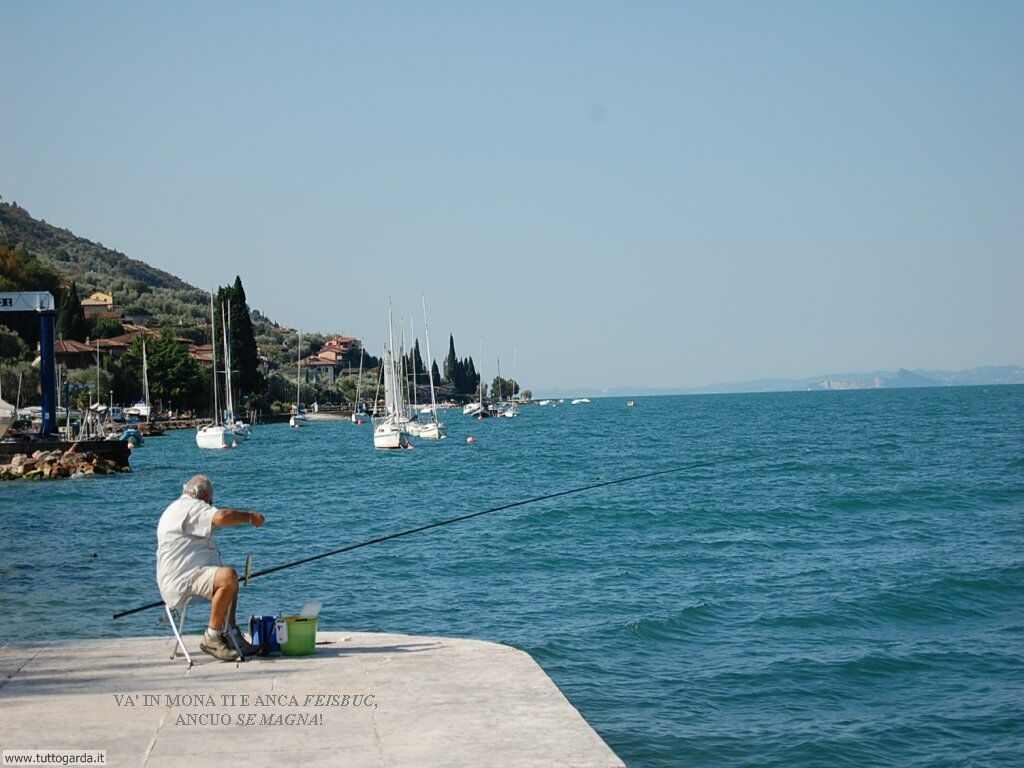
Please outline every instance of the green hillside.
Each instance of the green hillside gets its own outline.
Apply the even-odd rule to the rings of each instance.
[[[75,283],[80,297],[84,298],[96,290],[112,293],[119,309],[126,314],[149,313],[153,317],[145,323],[151,326],[173,326],[181,333],[199,342],[207,341],[209,317],[209,294],[176,276],[93,241],[78,236],[68,230],[35,218],[22,206],[0,200],[0,243],[21,248],[44,266],[53,269],[66,281]],[[286,365],[295,359],[296,330],[275,323],[258,311],[252,311],[252,318],[255,335],[261,351],[274,365]],[[324,336],[309,333],[303,345],[306,354],[318,348]],[[233,276],[225,274],[224,280],[227,285]]]
[[[190,326],[203,323],[208,314],[208,295],[177,277],[119,252],[32,217],[28,211],[14,203],[0,202],[0,241],[12,246],[21,246],[45,265],[54,269],[64,278],[77,284],[79,294],[84,297],[97,290],[113,293],[120,308],[129,313],[144,311],[154,315],[157,323]]]

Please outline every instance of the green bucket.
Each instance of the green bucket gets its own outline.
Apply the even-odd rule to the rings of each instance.
[[[283,616],[277,620],[277,638],[284,655],[293,656],[311,655],[315,653],[316,635],[318,624],[318,617]]]

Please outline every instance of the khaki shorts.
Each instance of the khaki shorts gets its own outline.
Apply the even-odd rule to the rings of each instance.
[[[192,581],[188,591],[190,595],[199,596],[211,600],[214,593],[214,585],[215,579],[219,566],[209,566],[198,569]]]

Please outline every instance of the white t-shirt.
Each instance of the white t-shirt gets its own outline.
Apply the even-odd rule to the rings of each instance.
[[[218,509],[204,501],[183,494],[165,509],[159,521],[157,532],[156,571],[158,587],[164,602],[174,609],[186,594],[199,568],[221,565],[220,558],[213,541],[213,518]]]

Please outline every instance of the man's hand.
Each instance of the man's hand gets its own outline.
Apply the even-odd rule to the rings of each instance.
[[[253,527],[259,527],[263,525],[265,519],[263,514],[256,512],[250,512],[251,518],[250,522]]]

